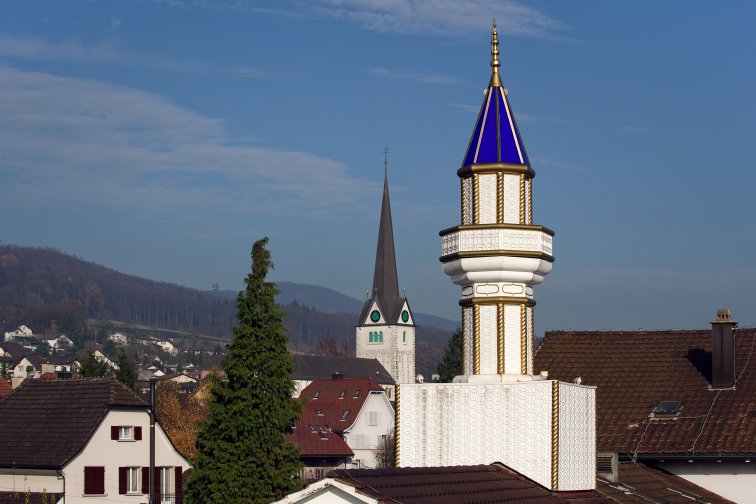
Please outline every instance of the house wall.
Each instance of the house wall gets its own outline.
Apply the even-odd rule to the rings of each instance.
[[[147,497],[141,494],[131,495],[119,495],[119,467],[149,467],[149,416],[146,410],[132,411],[119,411],[111,410],[90,439],[84,450],[69,463],[63,470],[66,480],[66,504],[92,504],[96,502],[129,502],[138,503],[147,502]],[[171,466],[182,466],[182,472],[188,468],[189,464],[173,447],[162,429],[156,423],[155,460],[156,467]],[[84,469],[88,466],[105,466],[105,496],[84,496]],[[119,441],[111,439],[111,426],[142,426],[142,441]],[[175,489],[171,488],[169,493],[175,493]]]
[[[384,392],[372,391],[369,395],[351,427],[345,431],[345,440],[354,453],[353,463],[360,459],[360,466],[371,468],[376,467],[376,452],[379,436],[386,435],[393,429],[394,421],[394,411]],[[371,411],[377,413],[376,425],[370,425]],[[360,440],[365,441],[361,445]]]
[[[64,489],[63,481],[59,476],[57,472],[53,470],[22,470],[0,469],[0,491],[5,492],[15,492],[24,493],[28,488],[33,492],[62,493]]]
[[[737,503],[752,503],[756,494],[756,461],[750,463],[730,461],[717,462],[713,461],[697,461],[690,463],[686,461],[674,461],[654,464],[656,466]]]

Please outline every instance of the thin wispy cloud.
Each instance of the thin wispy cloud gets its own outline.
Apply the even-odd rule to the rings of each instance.
[[[450,103],[449,105],[452,107],[471,114],[477,114],[480,109],[480,105],[475,105],[456,103]]]
[[[118,30],[122,24],[122,20],[116,17],[112,16],[111,15],[109,27],[99,33],[99,35],[101,35]]]
[[[173,58],[161,57],[157,55],[140,55],[122,49],[110,41],[104,41],[90,44],[86,44],[79,40],[73,39],[53,43],[41,38],[26,37],[0,36],[0,57],[22,60],[57,60],[93,63],[108,63],[146,67],[179,71],[202,71],[219,70],[206,62],[180,60]]]
[[[460,82],[457,78],[433,74],[428,74],[413,72],[406,72],[391,70],[383,68],[374,68],[376,67],[366,70],[372,75],[379,77],[397,80],[410,81],[426,84],[452,84]]]
[[[518,113],[516,114],[517,120],[523,122],[542,123],[558,125],[575,125],[574,121],[556,117],[530,114]]]
[[[336,212],[345,205],[352,205],[371,183],[355,177],[347,166],[337,161],[301,152],[251,146],[231,137],[222,120],[203,116],[179,106],[161,96],[94,81],[0,67],[0,150],[3,154],[0,205],[12,208],[43,206],[82,201],[110,208],[144,209],[154,211],[179,211],[207,204],[216,209],[236,212],[315,215]]]
[[[399,33],[423,35],[467,36],[488,28],[492,18],[496,18],[500,33],[510,36],[538,38],[561,38],[560,33],[567,28],[566,24],[547,15],[535,8],[520,2],[509,0],[280,0],[276,1],[266,0],[154,0],[160,3],[175,6],[226,9],[257,14],[264,13],[311,18],[315,16],[342,20],[375,32]]]

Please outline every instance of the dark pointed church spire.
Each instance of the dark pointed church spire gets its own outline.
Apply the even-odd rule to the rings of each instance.
[[[373,284],[373,297],[377,297],[384,309],[391,309],[399,298],[398,277],[396,263],[388,183],[387,178],[387,160],[384,160],[384,184],[375,264]]]

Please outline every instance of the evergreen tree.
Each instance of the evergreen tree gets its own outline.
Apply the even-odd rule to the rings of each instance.
[[[88,378],[105,376],[111,372],[111,370],[107,363],[98,359],[95,354],[94,351],[90,350],[87,355],[87,357],[81,364],[79,371],[80,375]]]
[[[138,377],[138,373],[135,364],[129,357],[124,347],[121,347],[118,352],[117,365],[118,363],[118,369],[115,373],[117,379],[131,389],[134,389],[135,384]]]
[[[211,502],[236,503],[266,503],[277,500],[301,486],[296,476],[301,467],[297,448],[287,440],[287,433],[301,412],[301,401],[293,399],[292,362],[286,348],[287,340],[282,322],[283,312],[275,303],[274,296],[278,292],[274,284],[264,281],[272,262],[265,238],[252,245],[252,269],[245,279],[246,290],[239,293],[237,300],[238,322],[223,365],[228,380],[219,380],[212,388],[208,419],[202,426],[197,438],[198,455],[193,461],[194,469],[187,483],[186,501],[195,504]]]
[[[461,328],[457,328],[450,337],[442,359],[437,368],[437,373],[440,375],[439,382],[451,382],[456,375],[461,375],[463,371],[462,360],[462,333]]]

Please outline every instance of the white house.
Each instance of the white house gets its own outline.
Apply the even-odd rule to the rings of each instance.
[[[0,403],[0,488],[36,495],[47,494],[50,502],[76,504],[102,502],[145,503],[149,486],[150,434],[149,406],[118,381],[109,377],[97,379],[44,381],[36,380],[26,382]],[[160,494],[160,503],[182,503],[183,474],[190,465],[172,445],[160,425],[155,426],[155,491]],[[32,406],[35,414],[28,414]]]
[[[61,335],[56,338],[51,339],[46,341],[47,345],[54,351],[70,349],[73,345],[73,341],[65,335]]]
[[[300,397],[307,400],[306,410],[314,409],[316,417],[322,417],[321,422],[311,421],[343,436],[347,444],[354,454],[352,464],[357,467],[373,467],[377,465],[376,453],[380,444],[390,433],[394,424],[394,411],[383,388],[370,378],[345,378],[338,377],[328,380],[315,380],[302,391]]]
[[[33,331],[25,325],[21,325],[14,331],[4,333],[4,341],[12,341],[18,337],[33,337]]]
[[[120,345],[126,345],[128,342],[128,338],[125,334],[118,332],[114,332],[116,333],[113,333],[108,336],[108,340],[113,341],[115,344]]]

